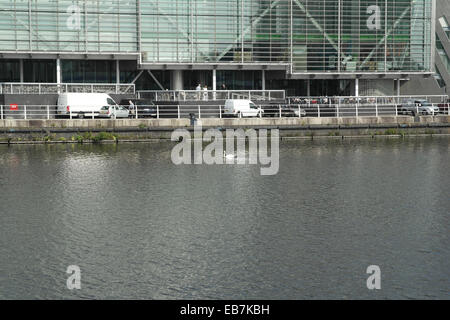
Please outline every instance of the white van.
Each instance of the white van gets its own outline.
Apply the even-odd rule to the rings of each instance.
[[[265,111],[258,107],[251,101],[249,100],[231,99],[230,100],[226,100],[224,110],[224,115],[228,116],[247,117],[257,117],[261,116]]]
[[[102,107],[107,106],[117,106],[117,104],[108,94],[98,93],[65,93],[58,96],[58,101],[57,114],[61,116],[66,116],[71,114],[73,118],[74,117],[82,118],[86,117],[98,116]]]

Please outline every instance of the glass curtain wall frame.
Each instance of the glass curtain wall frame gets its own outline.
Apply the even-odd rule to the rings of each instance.
[[[23,52],[141,53],[143,63],[154,64],[270,64],[292,65],[291,73],[420,72],[432,71],[432,4],[433,0],[147,0],[99,0],[95,1],[73,0],[0,0],[0,51]],[[374,13],[379,20],[370,24],[376,28],[367,26]]]
[[[249,63],[288,63],[290,50],[289,45],[289,8],[290,0],[154,0],[141,3],[141,26],[143,59],[144,63]]]
[[[430,72],[432,68],[432,0],[293,0],[293,13],[291,25],[292,43],[292,73],[315,72],[366,72],[370,73],[409,72]]]
[[[138,14],[137,0],[98,0],[94,1],[76,0],[0,0],[0,45],[1,51],[50,52],[93,52],[97,53],[110,52],[119,53],[138,52],[137,18]]]

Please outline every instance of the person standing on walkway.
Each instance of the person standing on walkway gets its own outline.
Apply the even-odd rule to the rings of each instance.
[[[204,101],[208,101],[208,87],[205,85],[203,89],[204,93],[203,91],[203,99]]]
[[[201,93],[200,93],[202,89],[202,87],[200,83],[199,83],[197,87],[196,86],[196,91],[198,92],[197,96],[197,100],[201,100]]]
[[[227,94],[226,90],[227,92],[227,88],[224,82],[221,87],[221,89],[223,92],[221,93],[223,97],[223,99],[227,99]]]
[[[134,103],[130,100],[129,101],[129,107],[130,117],[133,117],[135,114],[135,107]]]

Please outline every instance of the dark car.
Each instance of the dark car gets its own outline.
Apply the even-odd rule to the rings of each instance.
[[[138,118],[148,118],[146,117],[157,118],[158,116],[158,109],[156,105],[150,100],[140,99],[130,99],[126,100],[122,100],[120,104],[121,105],[127,108],[130,112],[130,117],[135,119],[136,115],[136,110],[134,109],[137,109]],[[130,101],[134,104],[134,108],[130,105],[129,101]]]
[[[450,101],[446,101],[448,102],[438,104],[439,109],[441,114],[450,115]]]
[[[264,117],[280,117],[280,109],[281,111],[281,117],[298,117],[298,110],[294,110],[294,109],[292,105],[281,104],[268,104],[266,105],[261,105],[261,107],[264,111]]]

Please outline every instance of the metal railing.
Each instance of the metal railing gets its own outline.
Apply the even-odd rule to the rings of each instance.
[[[214,91],[210,90],[168,90],[164,91],[158,90],[145,90],[141,91],[137,91],[138,99],[148,99],[157,102],[195,101],[210,101],[234,99],[243,99],[255,101],[285,100],[285,90],[218,90]]]
[[[49,94],[72,93],[96,93],[119,94],[135,94],[135,84],[106,84],[98,83],[94,84],[78,83],[60,83],[62,84],[54,83],[0,83],[0,94]]]
[[[328,97],[287,97],[288,104],[298,104],[303,108],[307,110],[307,114],[313,116],[330,116],[334,117],[359,116],[394,116],[410,114],[415,115],[429,115],[448,114],[448,103],[449,99],[448,95],[409,95],[407,96],[350,96]],[[440,111],[435,111],[432,107],[438,107]]]
[[[325,104],[321,103],[311,104],[298,103],[296,104],[260,104],[256,106],[261,110],[252,115],[254,117],[265,118],[316,117],[320,118],[325,117],[363,117],[386,116],[398,116],[404,114],[413,114],[410,112],[402,112],[401,108],[395,103],[390,103],[370,104],[372,105],[353,103]],[[227,114],[223,105],[155,105],[143,106],[141,105],[136,108],[130,108],[129,113],[125,115],[125,118],[137,119],[148,118],[161,119],[204,118],[211,118],[246,117],[241,114]],[[53,105],[0,105],[0,120],[9,119],[24,120],[35,119],[56,119],[63,118],[67,119],[82,118],[92,119],[97,118],[116,118],[115,114],[100,115],[98,110],[96,111],[78,112],[70,110],[61,115],[58,111],[58,107]],[[432,105],[440,107],[438,112],[433,111],[428,114],[434,116],[442,115],[446,115],[450,116],[450,103]],[[415,115],[421,115],[420,106],[415,106],[416,110]]]
[[[335,96],[337,97],[329,96],[299,96],[287,97],[288,103],[317,104],[337,104],[342,103],[346,104],[353,103],[357,103],[360,105],[390,104],[396,103],[400,104],[407,100],[425,100],[431,103],[442,103],[450,101],[448,95],[398,95],[396,96]]]

